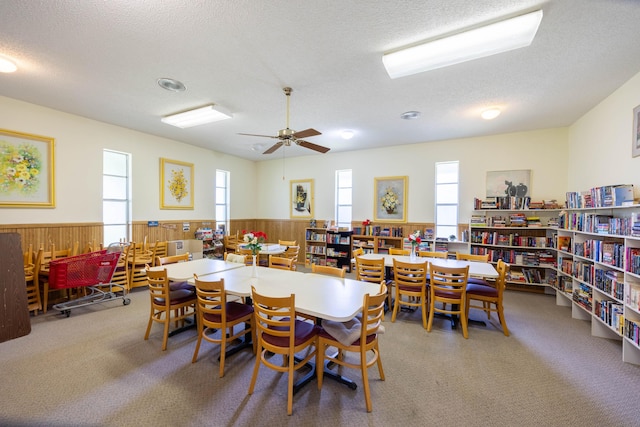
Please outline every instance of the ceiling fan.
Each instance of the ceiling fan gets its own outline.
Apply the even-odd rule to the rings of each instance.
[[[292,90],[289,86],[282,89],[287,97],[286,120],[286,128],[279,130],[277,136],[251,134],[243,133],[238,134],[242,135],[264,137],[278,139],[278,142],[265,151],[263,154],[270,154],[274,152],[282,146],[290,146],[292,142],[300,146],[322,153],[327,153],[330,149],[298,138],[303,138],[320,135],[322,134],[315,129],[311,128],[297,132],[289,128],[289,113],[290,97]]]

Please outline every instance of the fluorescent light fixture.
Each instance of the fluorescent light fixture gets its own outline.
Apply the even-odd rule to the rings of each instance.
[[[481,113],[481,117],[486,120],[491,120],[497,117],[501,114],[501,110],[498,108],[492,108],[485,110]]]
[[[354,131],[350,130],[343,130],[341,133],[341,137],[346,140],[347,140],[351,139],[354,135]]]
[[[4,57],[0,56],[0,72],[5,73],[11,73],[16,72],[17,68],[16,64],[12,61]]]
[[[537,11],[457,34],[383,55],[383,63],[389,76],[393,79],[448,66],[528,46],[531,44],[541,21],[543,14],[542,10]]]
[[[225,111],[220,106],[208,105],[207,106],[167,116],[161,119],[162,122],[181,128],[187,128],[204,124],[228,119],[233,118],[231,114]]]

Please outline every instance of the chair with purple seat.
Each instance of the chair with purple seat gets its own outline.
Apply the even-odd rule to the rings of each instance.
[[[483,254],[482,255],[476,254],[468,254],[457,252],[456,255],[456,259],[459,260],[474,262],[485,262],[485,263],[489,262],[489,254]],[[483,285],[488,285],[487,281],[481,278],[473,277],[468,277],[468,283],[471,283]]]
[[[278,372],[288,372],[288,391],[287,414],[292,415],[294,373],[305,365],[318,354],[317,347],[318,333],[320,328],[314,324],[296,319],[294,293],[287,297],[271,297],[258,294],[252,285],[252,295],[254,306],[254,324],[256,329],[257,349],[256,359],[252,378],[248,392],[249,396],[253,393],[261,363]],[[309,350],[297,361],[295,355],[306,349]],[[275,356],[280,355],[282,359]],[[282,363],[277,363],[280,359]]]
[[[509,266],[503,260],[499,260],[496,269],[498,272],[498,277],[495,282],[495,286],[485,285],[474,283],[468,283],[466,294],[466,307],[467,319],[470,308],[480,309],[486,312],[488,320],[491,318],[491,312],[496,312],[501,326],[503,330],[504,335],[509,336],[509,332],[504,314],[503,305],[503,295],[506,284],[506,276]],[[473,300],[482,302],[482,305],[471,305]]]
[[[394,258],[393,261],[393,266],[395,286],[396,293],[391,321],[395,322],[397,315],[401,305],[413,310],[421,308],[423,325],[426,330],[427,324],[428,301],[427,286],[428,263],[425,259],[422,263],[413,263],[401,262]]]
[[[197,298],[197,315],[198,337],[192,360],[192,364],[197,361],[200,346],[203,339],[209,342],[220,344],[219,376],[224,377],[224,368],[227,345],[235,340],[254,332],[254,326],[253,307],[240,302],[227,302],[224,279],[217,281],[203,281],[194,275]],[[234,328],[240,324],[244,324],[244,328],[235,333]],[[252,340],[254,354],[256,347],[255,340]],[[213,334],[220,330],[219,338]]]
[[[187,318],[195,315],[196,297],[194,290],[184,289],[171,290],[166,268],[161,270],[153,271],[147,265],[146,272],[150,297],[150,316],[144,339],[148,340],[153,322],[164,324],[162,350],[166,350],[169,333],[169,327],[172,320],[176,325],[179,323],[185,323]]]

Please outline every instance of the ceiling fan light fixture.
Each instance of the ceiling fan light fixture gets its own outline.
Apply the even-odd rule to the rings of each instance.
[[[162,88],[169,91],[176,92],[182,92],[186,90],[186,86],[181,82],[177,80],[169,78],[159,78],[156,83]]]
[[[388,74],[393,79],[411,75],[444,67],[528,46],[531,44],[536,34],[543,15],[542,9],[515,17],[417,45],[383,55],[383,63]]]
[[[485,110],[481,113],[481,117],[485,120],[490,120],[494,119],[500,115],[502,111],[498,108],[490,108]]]
[[[0,72],[5,73],[12,73],[16,71],[17,71],[17,65],[11,60],[5,57],[1,56],[0,57]]]
[[[406,120],[410,120],[417,119],[421,114],[420,112],[416,111],[409,111],[402,113],[400,116],[400,118]]]
[[[350,140],[354,135],[354,131],[350,130],[343,130],[341,133],[341,137],[346,140]]]
[[[221,106],[211,104],[206,106],[183,112],[163,117],[161,120],[164,123],[181,128],[188,128],[208,123],[215,122],[232,118],[233,116],[222,108]]]

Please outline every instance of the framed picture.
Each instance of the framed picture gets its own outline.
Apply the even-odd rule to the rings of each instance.
[[[486,181],[486,197],[499,197],[510,196],[525,197],[531,195],[530,186],[530,170],[511,170],[507,171],[493,171],[487,172]]]
[[[398,176],[396,177],[390,177],[374,178],[374,221],[395,222],[406,222],[407,202],[407,176]]]
[[[314,199],[313,190],[313,179],[308,179],[304,180],[290,180],[290,218],[312,218],[313,212],[313,203]]]
[[[0,129],[0,207],[36,207],[51,208],[55,207],[54,178],[54,138]]]
[[[632,152],[632,157],[640,156],[640,105],[635,107],[633,111],[633,123]]]
[[[193,209],[194,205],[194,164],[161,158],[160,161],[160,209]]]

